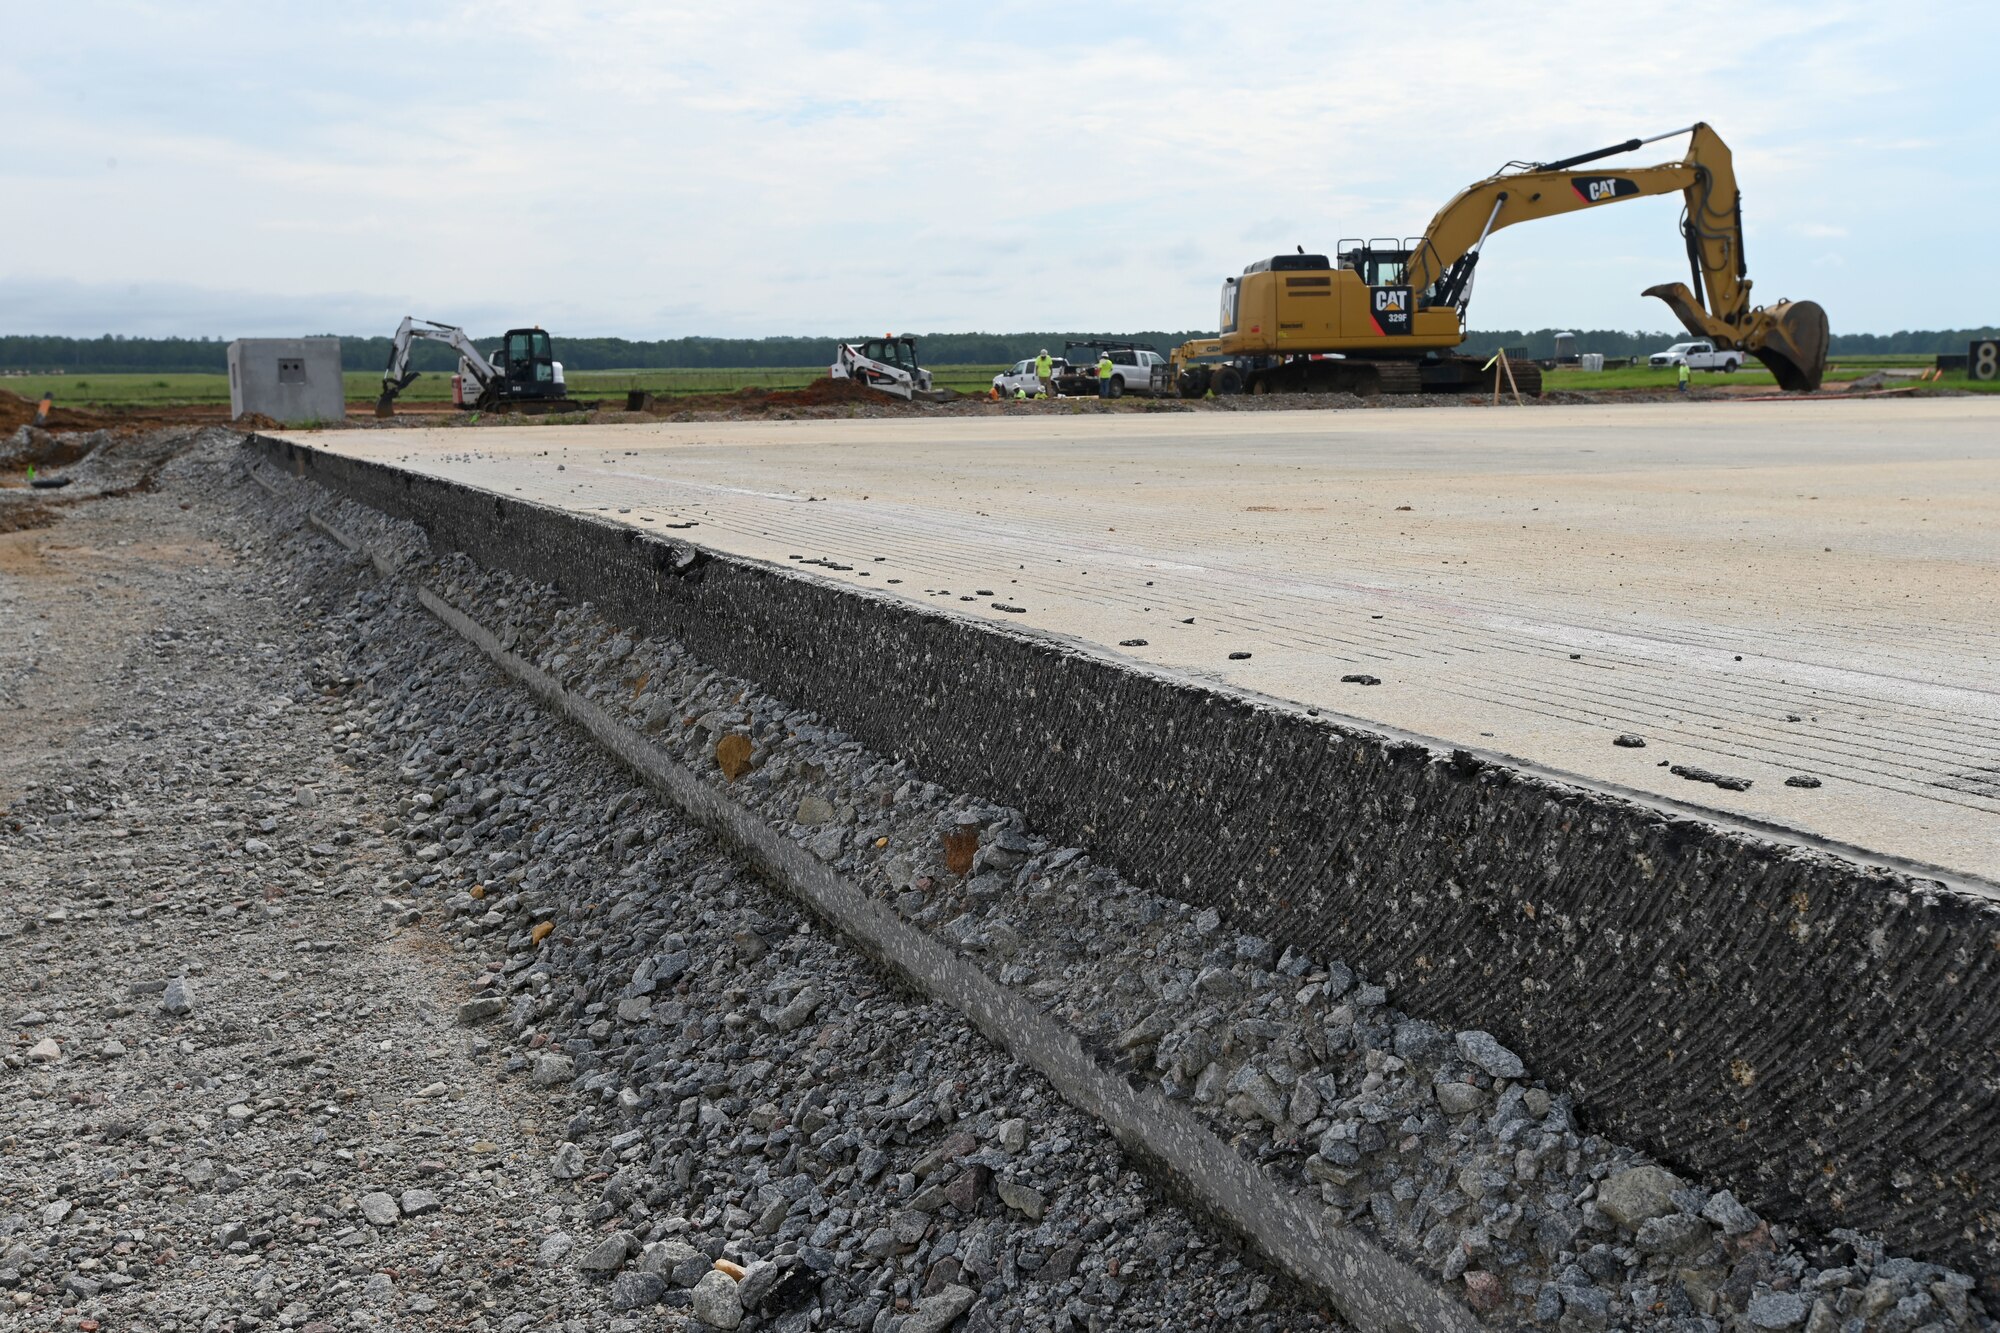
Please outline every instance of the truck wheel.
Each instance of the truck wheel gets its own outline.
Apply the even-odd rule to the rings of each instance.
[[[1114,399],[1122,397],[1125,390],[1125,382],[1123,377],[1114,376],[1110,382],[1109,396]]]
[[[1198,399],[1208,390],[1209,378],[1205,370],[1192,367],[1181,372],[1177,378],[1176,385],[1179,396],[1184,399]]]
[[[1236,394],[1242,392],[1243,380],[1240,372],[1234,366],[1223,366],[1214,373],[1211,386],[1218,395]]]
[[[1739,363],[1733,361],[1726,361],[1721,368],[1726,373],[1733,373],[1737,370]]]

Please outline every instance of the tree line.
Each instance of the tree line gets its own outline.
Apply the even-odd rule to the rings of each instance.
[[[1904,355],[1964,354],[1970,341],[2000,337],[2000,329],[1990,327],[1978,329],[1903,331],[1891,334],[1832,334],[1829,349],[1834,356]],[[1691,336],[1684,332],[1641,332],[1573,329],[1560,331],[1574,333],[1576,351],[1619,357],[1648,355]],[[1482,356],[1503,347],[1512,355],[1523,354],[1534,360],[1554,357],[1557,328],[1469,332],[1461,351]]]
[[[699,336],[650,341],[557,336],[556,357],[572,370],[794,368],[832,362],[834,336],[742,339]],[[31,335],[0,335],[0,371],[87,373],[225,373],[227,340],[211,338],[141,338],[106,335],[94,339]],[[1146,331],[1126,333],[1031,332],[1010,334],[946,333],[916,335],[920,359],[929,365],[1003,364],[1034,356],[1042,347],[1059,356],[1066,341],[1095,338],[1133,341],[1167,351],[1188,339],[1214,336],[1204,331]],[[2000,328],[1976,329],[1902,331],[1890,334],[1834,334],[1831,347],[1835,355],[1962,353],[1971,340],[2000,337]],[[1686,336],[1681,333],[1575,329],[1578,350],[1618,357],[1648,354]],[[1481,355],[1501,347],[1536,358],[1553,356],[1555,328],[1528,330],[1481,330],[1469,334],[1463,350]],[[342,362],[347,370],[371,370],[387,364],[390,338],[341,336]],[[412,350],[412,368],[446,373],[456,368],[456,354],[440,343],[418,342]],[[500,345],[500,334],[475,338],[476,345],[489,350]]]

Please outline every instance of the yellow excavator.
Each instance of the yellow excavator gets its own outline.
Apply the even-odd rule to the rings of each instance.
[[[1828,324],[1821,306],[1806,300],[1753,308],[1744,254],[1740,199],[1729,150],[1709,125],[1697,125],[1548,163],[1509,163],[1502,171],[1463,190],[1440,210],[1420,239],[1340,242],[1335,261],[1303,252],[1257,261],[1223,284],[1219,337],[1185,342],[1169,359],[1179,395],[1324,391],[1361,393],[1478,392],[1494,389],[1498,366],[1453,352],[1465,339],[1465,315],[1482,246],[1494,230],[1629,199],[1681,191],[1686,201],[1682,223],[1695,288],[1676,282],[1645,289],[1668,305],[1692,335],[1759,357],[1787,391],[1812,392],[1821,384],[1828,346]],[[1690,138],[1680,161],[1622,171],[1584,170],[1589,164],[1682,134]],[[1522,392],[1539,392],[1540,369],[1516,363],[1512,370]]]

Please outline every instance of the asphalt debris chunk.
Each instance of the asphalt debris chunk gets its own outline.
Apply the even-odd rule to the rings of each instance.
[[[1739,776],[1727,775],[1690,765],[1670,765],[1669,772],[1687,780],[1714,785],[1724,790],[1739,791],[1748,790],[1753,784],[1753,780]]]

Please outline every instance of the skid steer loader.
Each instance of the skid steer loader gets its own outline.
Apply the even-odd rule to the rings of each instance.
[[[950,394],[932,389],[932,373],[919,365],[914,337],[890,336],[839,344],[828,375],[835,380],[847,380],[907,400],[944,401]]]

